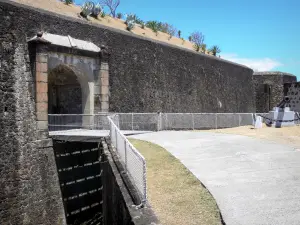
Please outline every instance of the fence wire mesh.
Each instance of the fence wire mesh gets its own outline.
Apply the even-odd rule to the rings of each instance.
[[[114,123],[115,119],[108,117],[108,119],[110,126],[110,134],[111,142],[115,149],[128,175],[139,192],[142,201],[144,204],[147,200],[147,194],[146,171],[146,162],[144,158],[128,140],[121,132],[117,125]]]
[[[48,114],[48,127],[49,131],[59,131],[66,130],[79,129],[100,130],[109,130],[109,123],[107,117],[110,114],[104,113],[102,114],[52,114]]]

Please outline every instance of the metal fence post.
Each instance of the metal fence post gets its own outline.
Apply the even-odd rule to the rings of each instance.
[[[143,161],[143,189],[144,193],[143,194],[143,198],[144,198],[142,203],[146,204],[147,202],[147,185],[146,172],[147,174],[146,169],[146,163],[147,162]]]
[[[125,154],[125,171],[127,174],[127,151],[126,138],[124,141],[124,146],[125,150],[124,148]]]
[[[238,126],[240,126],[241,120],[241,116],[242,115],[238,114],[238,118],[239,122]]]
[[[215,129],[219,128],[218,127],[217,122],[218,124],[217,116],[217,112],[215,115]]]
[[[192,112],[192,130],[194,130],[195,129],[194,124],[194,114]]]
[[[115,141],[116,139],[115,147],[118,152],[118,144],[117,131],[116,127],[114,127],[115,129]],[[115,126],[114,124],[113,126]]]
[[[161,120],[162,122],[161,118],[161,114],[160,111],[157,115],[157,131],[160,131],[161,129]]]
[[[132,116],[131,120],[132,126],[132,130],[134,130],[133,127],[134,129],[133,124],[133,113],[130,115],[132,115],[131,118]]]

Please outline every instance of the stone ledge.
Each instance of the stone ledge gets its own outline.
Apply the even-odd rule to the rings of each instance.
[[[47,138],[49,139],[37,140],[36,143],[38,148],[44,148],[51,147],[53,146],[53,142],[51,138]]]
[[[44,130],[38,130],[37,133],[37,137],[39,140],[48,139],[49,137],[49,133],[48,129]]]
[[[48,55],[46,54],[38,53],[36,56],[36,62],[43,63],[47,63],[48,59]]]

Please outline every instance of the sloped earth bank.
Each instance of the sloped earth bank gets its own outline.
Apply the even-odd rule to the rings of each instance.
[[[81,11],[81,7],[77,5],[72,4],[68,5],[64,4],[62,1],[54,0],[10,0],[12,1],[31,6],[37,8],[39,8],[56,13],[75,18],[84,20],[86,20],[78,15]],[[181,47],[189,49],[194,50],[192,43],[187,40],[181,40],[180,38],[174,37],[170,38],[168,34],[161,32],[155,33],[150,29],[146,27],[143,29],[137,24],[131,32],[138,35],[160,41]],[[88,18],[91,23],[100,24],[127,32],[126,27],[124,20],[119,19],[108,16],[104,18],[100,17],[97,19],[90,17]],[[122,12],[124,15],[131,12]],[[154,17],[153,20],[157,20]],[[120,2],[124,5],[125,3]],[[141,17],[143,15],[138,15]]]

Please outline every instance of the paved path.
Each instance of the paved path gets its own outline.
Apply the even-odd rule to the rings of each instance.
[[[209,190],[215,198],[220,209],[224,220],[227,225],[300,225],[300,151],[291,147],[248,137],[236,135],[197,132],[175,131],[164,131],[160,132],[130,136],[133,138],[150,141],[159,145],[165,148],[182,162]]]

